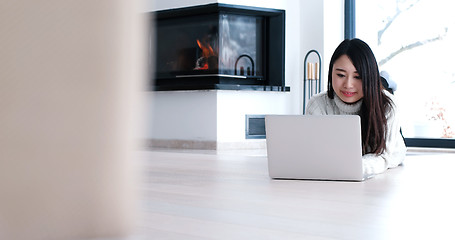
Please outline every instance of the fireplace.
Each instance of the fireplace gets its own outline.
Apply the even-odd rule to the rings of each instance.
[[[152,80],[151,89],[158,91],[181,90],[200,90],[209,89],[285,91],[284,76],[284,46],[285,14],[284,10],[258,8],[216,3],[197,6],[159,11],[150,14],[155,22],[155,50],[153,58],[155,73]]]

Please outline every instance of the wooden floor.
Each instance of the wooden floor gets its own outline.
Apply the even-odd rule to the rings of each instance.
[[[142,213],[144,214],[140,229],[134,239],[181,239],[188,240],[199,239],[388,239],[455,239],[455,153],[433,152],[409,152],[404,165],[364,182],[303,181],[295,180],[272,180],[268,177],[267,166],[267,159],[265,151],[227,151],[223,152],[207,151],[167,151],[158,150],[139,153],[145,168],[142,191]]]

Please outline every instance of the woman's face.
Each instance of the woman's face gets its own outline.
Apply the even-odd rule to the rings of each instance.
[[[347,55],[343,55],[335,61],[333,65],[332,74],[332,84],[334,91],[341,100],[347,103],[354,103],[358,101],[363,98],[362,81],[356,69]]]

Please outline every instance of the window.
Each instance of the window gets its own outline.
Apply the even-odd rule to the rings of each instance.
[[[367,42],[373,50],[378,62],[380,71],[385,71],[390,75],[390,79],[396,83],[395,95],[399,103],[402,117],[402,131],[408,146],[435,147],[455,147],[455,23],[455,19],[451,15],[455,9],[455,5],[452,1],[436,0],[371,0],[371,1],[355,1],[355,36]],[[347,8],[353,7],[353,0],[346,0]]]

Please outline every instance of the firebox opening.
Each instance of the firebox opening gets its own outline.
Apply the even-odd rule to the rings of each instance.
[[[226,89],[285,90],[284,83],[284,10],[266,9],[220,4],[219,3],[192,7],[155,12],[156,19],[155,80],[152,86],[154,90],[217,89]]]

